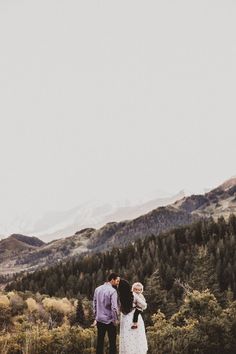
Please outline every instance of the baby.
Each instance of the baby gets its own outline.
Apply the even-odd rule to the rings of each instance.
[[[139,314],[143,312],[147,307],[147,304],[145,299],[142,293],[143,293],[143,285],[139,282],[137,282],[132,285],[132,290],[134,298],[133,305],[133,306],[135,309],[135,311],[133,317],[133,323],[131,327],[133,329],[139,328],[138,327],[138,318]]]

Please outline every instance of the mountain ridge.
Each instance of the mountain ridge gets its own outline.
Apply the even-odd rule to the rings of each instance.
[[[2,269],[1,274],[5,274],[22,271],[31,271],[41,267],[57,263],[59,261],[84,253],[103,251],[116,247],[121,248],[131,243],[140,238],[152,235],[157,235],[162,232],[167,231],[174,227],[189,224],[198,219],[212,217],[216,219],[221,216],[228,218],[230,214],[236,213],[236,177],[225,182],[219,186],[204,194],[185,197],[169,205],[156,208],[149,212],[134,219],[107,223],[98,229],[92,228],[87,228],[77,231],[72,235],[63,239],[54,240],[41,246],[36,249],[30,248],[21,250],[22,252],[17,255],[13,254],[8,261],[0,262]]]
[[[88,227],[99,228],[106,224],[106,223],[116,221],[131,220],[148,212],[159,206],[168,205],[181,198],[187,194],[182,190],[173,196],[152,197],[147,200],[133,202],[125,201],[105,201],[97,200],[86,202],[77,206],[64,211],[51,211],[43,213],[41,211],[38,218],[33,222],[33,215],[25,215],[22,221],[19,217],[18,219],[14,227],[14,233],[16,229],[18,234],[33,235],[45,241],[46,242],[67,236],[73,235],[78,230]],[[27,227],[27,223],[29,223],[29,227]]]

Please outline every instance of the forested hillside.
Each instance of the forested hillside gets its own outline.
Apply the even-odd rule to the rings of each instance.
[[[69,261],[47,269],[28,274],[10,284],[6,290],[16,289],[22,291],[28,290],[62,297],[76,297],[82,294],[91,299],[95,287],[103,282],[108,272],[115,271],[131,282],[138,280],[144,283],[146,291],[146,295],[149,299],[151,313],[159,307],[170,315],[178,308],[182,297],[182,291],[177,280],[183,283],[187,283],[194,289],[202,290],[207,288],[211,289],[218,299],[223,303],[224,293],[228,290],[232,291],[233,297],[236,298],[236,217],[232,214],[227,223],[222,216],[216,223],[213,219],[199,221],[191,225],[174,229],[158,236],[153,235],[142,240],[137,241],[122,249],[115,248],[105,253],[87,255],[82,258],[74,258]]]
[[[105,280],[107,273],[113,270],[131,282],[138,280],[144,282],[148,308],[144,313],[149,349],[148,354],[190,354],[194,353],[209,354],[232,354],[236,352],[236,217],[232,214],[227,222],[222,217],[216,222],[212,219],[199,221],[191,225],[174,229],[170,232],[140,240],[123,249],[114,249],[105,253],[89,255],[79,258],[74,258],[68,262],[36,272],[15,280],[0,296],[0,324],[2,332],[0,339],[0,353],[9,354],[27,353],[32,354],[60,354],[62,346],[64,354],[95,353],[96,341],[96,332],[90,327],[93,317],[91,303],[94,288]]]

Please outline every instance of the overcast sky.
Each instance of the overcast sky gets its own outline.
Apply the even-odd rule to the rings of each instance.
[[[183,188],[197,193],[205,188],[214,187],[236,174],[235,156],[236,144],[236,2],[232,0],[131,1],[31,0],[0,0],[0,211],[3,218],[28,209],[61,210],[72,207],[88,199],[130,199],[159,190],[174,193]]]

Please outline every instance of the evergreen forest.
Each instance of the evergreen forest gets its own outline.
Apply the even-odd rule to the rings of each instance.
[[[149,354],[182,353],[236,353],[236,347],[236,217],[232,214],[227,221],[222,217],[215,221],[211,218],[198,221],[192,224],[176,228],[159,235],[154,235],[136,241],[123,248],[115,248],[102,253],[94,254],[87,254],[73,258],[66,262],[61,262],[57,265],[15,278],[13,282],[6,287],[4,296],[10,293],[25,294],[34,298],[37,294],[46,298],[65,299],[74,304],[77,300],[77,310],[75,305],[69,316],[64,313],[59,323],[50,330],[56,331],[62,325],[74,327],[77,322],[76,332],[80,327],[79,335],[83,337],[87,332],[91,336],[90,324],[93,319],[91,303],[95,287],[103,283],[110,271],[114,271],[131,283],[135,281],[141,281],[144,285],[144,294],[147,300],[148,308],[144,313],[149,345]],[[78,353],[72,350],[64,353]],[[93,354],[93,344],[89,349]],[[7,354],[21,352],[8,351]],[[37,316],[34,325],[40,320]],[[34,354],[45,353],[41,350]],[[51,353],[51,349],[47,349],[47,353]],[[80,353],[86,353],[85,348]],[[40,297],[41,307],[43,301]]]

